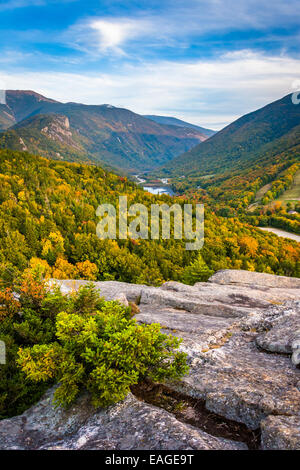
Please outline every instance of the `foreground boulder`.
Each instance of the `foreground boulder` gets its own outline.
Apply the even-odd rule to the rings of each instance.
[[[278,319],[270,330],[256,337],[256,343],[263,349],[270,352],[292,354],[292,361],[294,365],[300,364],[300,322],[298,313],[295,310],[294,313],[286,315]],[[300,307],[300,301],[299,303],[299,309]]]
[[[206,408],[226,418],[246,424],[248,428],[255,430],[260,427],[262,420],[269,415],[297,416],[300,412],[300,375],[291,362],[288,356],[271,354],[258,350],[255,344],[255,333],[241,331],[234,329],[231,337],[224,343],[215,343],[199,352],[191,359],[189,375],[183,378],[181,382],[169,384],[171,388],[186,394],[205,401]]]
[[[243,450],[247,448],[245,444],[212,436],[192,426],[180,422],[168,412],[137,400],[131,393],[124,401],[105,409],[96,410],[91,407],[87,396],[82,396],[69,410],[55,409],[52,404],[53,394],[53,389],[46,393],[39,403],[28,410],[23,415],[10,419],[0,421],[0,449],[51,449],[96,450],[207,450],[215,449],[220,450]]]
[[[209,282],[197,283],[192,287],[178,282],[170,281],[163,284],[160,288],[114,281],[94,282],[95,286],[100,290],[102,295],[108,300],[113,300],[121,293],[125,294],[128,301],[147,305],[151,308],[159,305],[198,314],[226,318],[240,318],[254,311],[261,311],[267,309],[270,305],[290,300],[299,299],[300,285],[300,279],[277,276],[261,273],[256,273],[245,271],[228,270],[218,272],[210,278]],[[49,285],[58,284],[65,293],[75,290],[88,281],[72,280],[51,280]],[[237,273],[240,273],[241,283],[239,284]]]
[[[158,288],[112,281],[94,283],[107,300],[119,298],[122,303],[133,302],[140,305],[136,320],[141,323],[160,323],[162,331],[183,338],[181,349],[187,353],[190,371],[180,382],[168,384],[169,389],[205,402],[205,408],[222,417],[245,425],[251,430],[261,430],[261,449],[300,449],[300,370],[298,366],[300,362],[300,279],[244,271],[228,270],[219,272],[212,276],[207,283],[200,283],[190,286],[171,281]],[[125,401],[106,410],[92,411],[86,406],[76,405],[68,413],[50,408],[49,397],[23,415],[0,423],[0,448],[75,448],[122,449],[209,449],[240,448],[241,444],[212,436],[197,428],[180,422],[170,413],[139,401],[130,394]],[[63,293],[83,286],[87,281],[53,281],[61,286]]]

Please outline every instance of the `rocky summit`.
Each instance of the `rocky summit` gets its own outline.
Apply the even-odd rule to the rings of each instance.
[[[0,422],[0,448],[7,449],[170,449],[247,449],[250,443],[242,436],[246,433],[255,435],[256,449],[300,449],[300,279],[245,271],[225,270],[216,273],[205,283],[196,283],[193,287],[171,281],[158,288],[112,281],[96,282],[96,286],[107,300],[114,299],[124,303],[133,302],[138,305],[136,320],[141,323],[160,323],[162,330],[182,338],[181,349],[187,353],[190,371],[180,382],[171,382],[164,385],[164,389],[183,403],[194,403],[194,408],[178,414],[150,400],[144,400],[134,391],[122,402],[105,409],[95,410],[91,408],[87,396],[83,395],[70,410],[54,409],[52,403],[53,390],[49,390],[40,402],[22,415]],[[187,417],[197,411],[197,404],[218,420],[218,426],[204,427],[204,419],[192,420]],[[50,285],[57,283],[65,293],[78,288],[87,281],[51,280]],[[222,419],[224,428],[232,426],[243,431],[230,438],[221,433]]]

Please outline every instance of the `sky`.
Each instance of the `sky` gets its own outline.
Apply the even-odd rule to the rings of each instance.
[[[127,108],[141,114],[156,114],[177,117],[202,126],[218,130],[239,117],[300,88],[300,0],[79,0],[0,0],[0,89],[30,89],[57,100],[96,104],[105,103]]]

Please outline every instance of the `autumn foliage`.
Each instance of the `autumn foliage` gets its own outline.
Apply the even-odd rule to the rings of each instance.
[[[164,195],[156,196],[145,192],[127,179],[107,172],[99,167],[54,161],[23,153],[8,151],[0,151],[0,280],[5,278],[6,286],[14,278],[7,274],[16,270],[16,275],[30,271],[34,277],[63,279],[74,278],[93,280],[114,280],[156,285],[168,280],[185,281],[187,268],[194,264],[199,253],[185,250],[185,240],[100,240],[96,234],[97,217],[96,210],[99,204],[110,203],[116,205],[119,195],[127,194],[129,204],[142,203],[149,208],[154,203],[183,204],[189,201],[187,196],[176,199]],[[212,197],[202,200],[203,192],[190,192],[193,202],[205,202],[205,242],[200,255],[210,272],[225,268],[246,269],[283,275],[299,276],[299,263],[300,253],[299,244],[256,230],[255,225],[267,225],[270,219],[279,226],[288,223],[296,229],[296,216],[276,212],[270,215],[237,215],[237,211],[246,206],[263,182],[264,174],[260,167],[239,181],[236,177],[232,193],[228,185],[220,189],[220,181],[216,180],[216,192],[213,181],[204,183],[209,184]],[[283,169],[279,160],[276,169],[266,168],[266,178]],[[249,190],[252,195],[249,199],[244,192]],[[252,188],[245,186],[247,177]]]

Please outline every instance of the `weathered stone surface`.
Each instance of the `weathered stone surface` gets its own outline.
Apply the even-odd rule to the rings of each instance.
[[[128,301],[134,302],[138,304],[143,290],[148,288],[148,286],[141,285],[137,284],[129,284],[124,282],[112,281],[102,281],[98,282],[93,282],[96,288],[100,290],[100,294],[108,300],[114,300],[120,293],[124,293]],[[67,293],[78,290],[80,286],[83,286],[91,283],[90,281],[80,280],[60,280],[52,279],[47,283],[51,286],[56,285],[60,286],[62,292],[66,294]]]
[[[236,319],[234,318],[224,318],[191,313],[183,310],[174,309],[162,306],[163,307],[155,306],[141,305],[141,311],[137,318],[138,321],[149,324],[152,323],[160,323],[163,328],[188,333],[192,335],[200,336],[203,334],[213,334],[221,330],[227,329]]]
[[[126,296],[123,292],[120,293],[115,295],[113,299],[113,300],[117,301],[122,304],[126,307],[130,306],[129,305],[129,303]]]
[[[124,293],[128,301],[132,301],[138,304],[156,305],[174,308],[199,314],[223,317],[241,317],[249,314],[255,311],[266,309],[273,303],[281,303],[290,299],[299,299],[300,289],[295,287],[287,288],[280,287],[274,288],[261,285],[257,286],[243,286],[243,288],[237,285],[221,285],[217,283],[210,282],[206,283],[196,283],[195,286],[189,286],[176,282],[171,281],[164,284],[159,288],[114,281],[104,281],[94,283],[104,297],[108,300],[113,300],[120,292]],[[49,285],[53,285],[54,282],[60,286],[65,293],[79,288],[79,286],[87,284],[87,281],[69,280],[51,280]],[[245,272],[250,275],[259,273]],[[267,275],[276,278],[277,276]],[[211,279],[218,274],[217,272]]]
[[[261,438],[261,447],[265,450],[300,450],[300,416],[268,416],[261,424],[262,435]]]
[[[185,311],[157,305],[148,305],[140,304],[140,312],[136,318],[139,323],[151,324],[152,323],[159,323],[166,334],[172,334],[181,338],[184,340],[181,349],[188,354],[190,360],[198,356],[202,350],[208,348],[210,344],[214,344],[220,341],[227,333],[236,320],[236,318],[224,318],[192,313]]]
[[[173,334],[183,339],[181,349],[187,353],[190,367],[190,373],[179,382],[168,384],[170,388],[204,400],[208,409],[226,418],[246,424],[250,429],[263,428],[263,448],[300,448],[298,422],[300,411],[300,369],[294,366],[300,363],[299,315],[300,311],[300,280],[251,272],[230,270],[216,273],[207,283],[200,283],[190,286],[175,282],[168,282],[159,288],[110,281],[94,283],[104,297],[109,300],[114,299],[122,293],[127,300],[139,304],[140,313],[135,317],[139,323],[160,323],[164,332]],[[127,410],[135,416],[136,406],[150,406],[140,403],[134,404],[132,396],[128,405],[117,405],[108,411],[98,411],[94,418],[78,413],[70,425],[71,433],[68,439],[63,438],[63,444],[69,448],[123,448],[123,437],[118,442],[104,417],[116,410],[116,416],[122,416],[126,423]],[[173,437],[158,444],[151,441],[150,430],[144,439],[147,447],[138,439],[129,442],[128,448],[170,449],[170,442],[177,442],[174,448],[194,448],[186,441],[182,442]],[[57,281],[65,293],[77,288],[87,281]],[[90,423],[92,419],[101,421],[104,434],[99,435],[97,430],[90,431]],[[79,442],[81,430],[88,423],[84,436],[89,435],[88,444],[82,444],[84,438]],[[164,411],[156,409],[157,415],[148,412],[144,416],[153,416],[158,423]],[[159,441],[158,431],[153,423],[153,435]],[[219,448],[220,443],[211,440],[211,448]],[[60,446],[51,436],[49,446]],[[107,430],[111,439],[105,441],[104,435]],[[168,423],[175,418],[168,414]],[[134,425],[140,430],[138,418]],[[112,418],[111,423],[116,426],[117,421]]]
[[[244,423],[251,429],[259,428],[261,420],[270,414],[277,414],[294,415],[300,412],[300,373],[292,365],[289,357],[277,355],[267,354],[258,350],[254,343],[255,333],[236,331],[226,343],[215,349],[210,349],[206,352],[198,352],[197,356],[191,361],[190,371],[189,375],[183,378],[181,382],[168,385],[174,389],[185,393],[194,397],[204,399],[208,409],[229,419]]]
[[[87,396],[82,396],[70,410],[54,409],[52,404],[53,390],[49,390],[39,403],[20,416],[7,420],[0,421],[0,449],[35,449],[116,450],[134,450],[191,450],[206,449],[233,450],[237,449],[242,450],[248,448],[244,444],[212,436],[192,426],[180,422],[168,412],[137,400],[133,395],[129,394],[125,400],[107,409],[94,410],[88,402]]]
[[[237,306],[234,301],[230,301],[230,299],[219,298],[217,292],[210,292],[206,290],[199,291],[191,286],[187,286],[191,288],[184,292],[165,290],[164,287],[158,289],[156,288],[142,289],[141,304],[167,306],[175,309],[179,309],[198,314],[226,317],[237,317],[246,315],[248,311],[247,307],[241,305]]]
[[[209,282],[220,284],[227,284],[225,285],[234,284],[242,285],[259,286],[265,288],[269,287],[276,288],[300,289],[300,279],[290,277],[280,276],[264,273],[252,272],[244,270],[220,270],[210,277]]]
[[[285,353],[290,354],[293,352],[292,345],[294,342],[294,347],[296,350],[296,344],[295,342],[298,338],[300,343],[300,308],[299,312],[281,317],[270,330],[256,337],[256,341],[257,345],[267,351],[281,353]]]
[[[23,449],[38,448],[47,442],[55,439],[59,440],[77,431],[95,411],[89,403],[87,395],[80,397],[77,402],[66,411],[60,408],[54,408],[52,404],[54,389],[47,391],[42,399],[35,405],[21,415],[16,417],[0,421],[0,449]]]
[[[292,363],[296,366],[300,364],[300,331],[298,330],[296,335],[291,344],[292,352]]]
[[[253,312],[239,320],[239,324],[240,328],[247,331],[254,330],[260,333],[264,333],[269,330],[273,328],[277,323],[281,321],[286,317],[295,315],[299,315],[300,307],[300,301],[295,300],[293,301],[289,300],[282,303],[272,305],[271,304],[267,310],[258,310]]]
[[[181,283],[169,282],[164,284],[161,288],[156,288],[150,287],[142,289],[141,304],[166,306],[191,312],[206,315],[225,317],[241,317],[253,312],[269,308],[272,303],[281,303],[286,300],[299,298],[300,289],[292,289],[267,288],[263,290],[260,288],[240,287],[231,285],[227,286],[210,283],[198,283],[194,286],[187,286]]]

